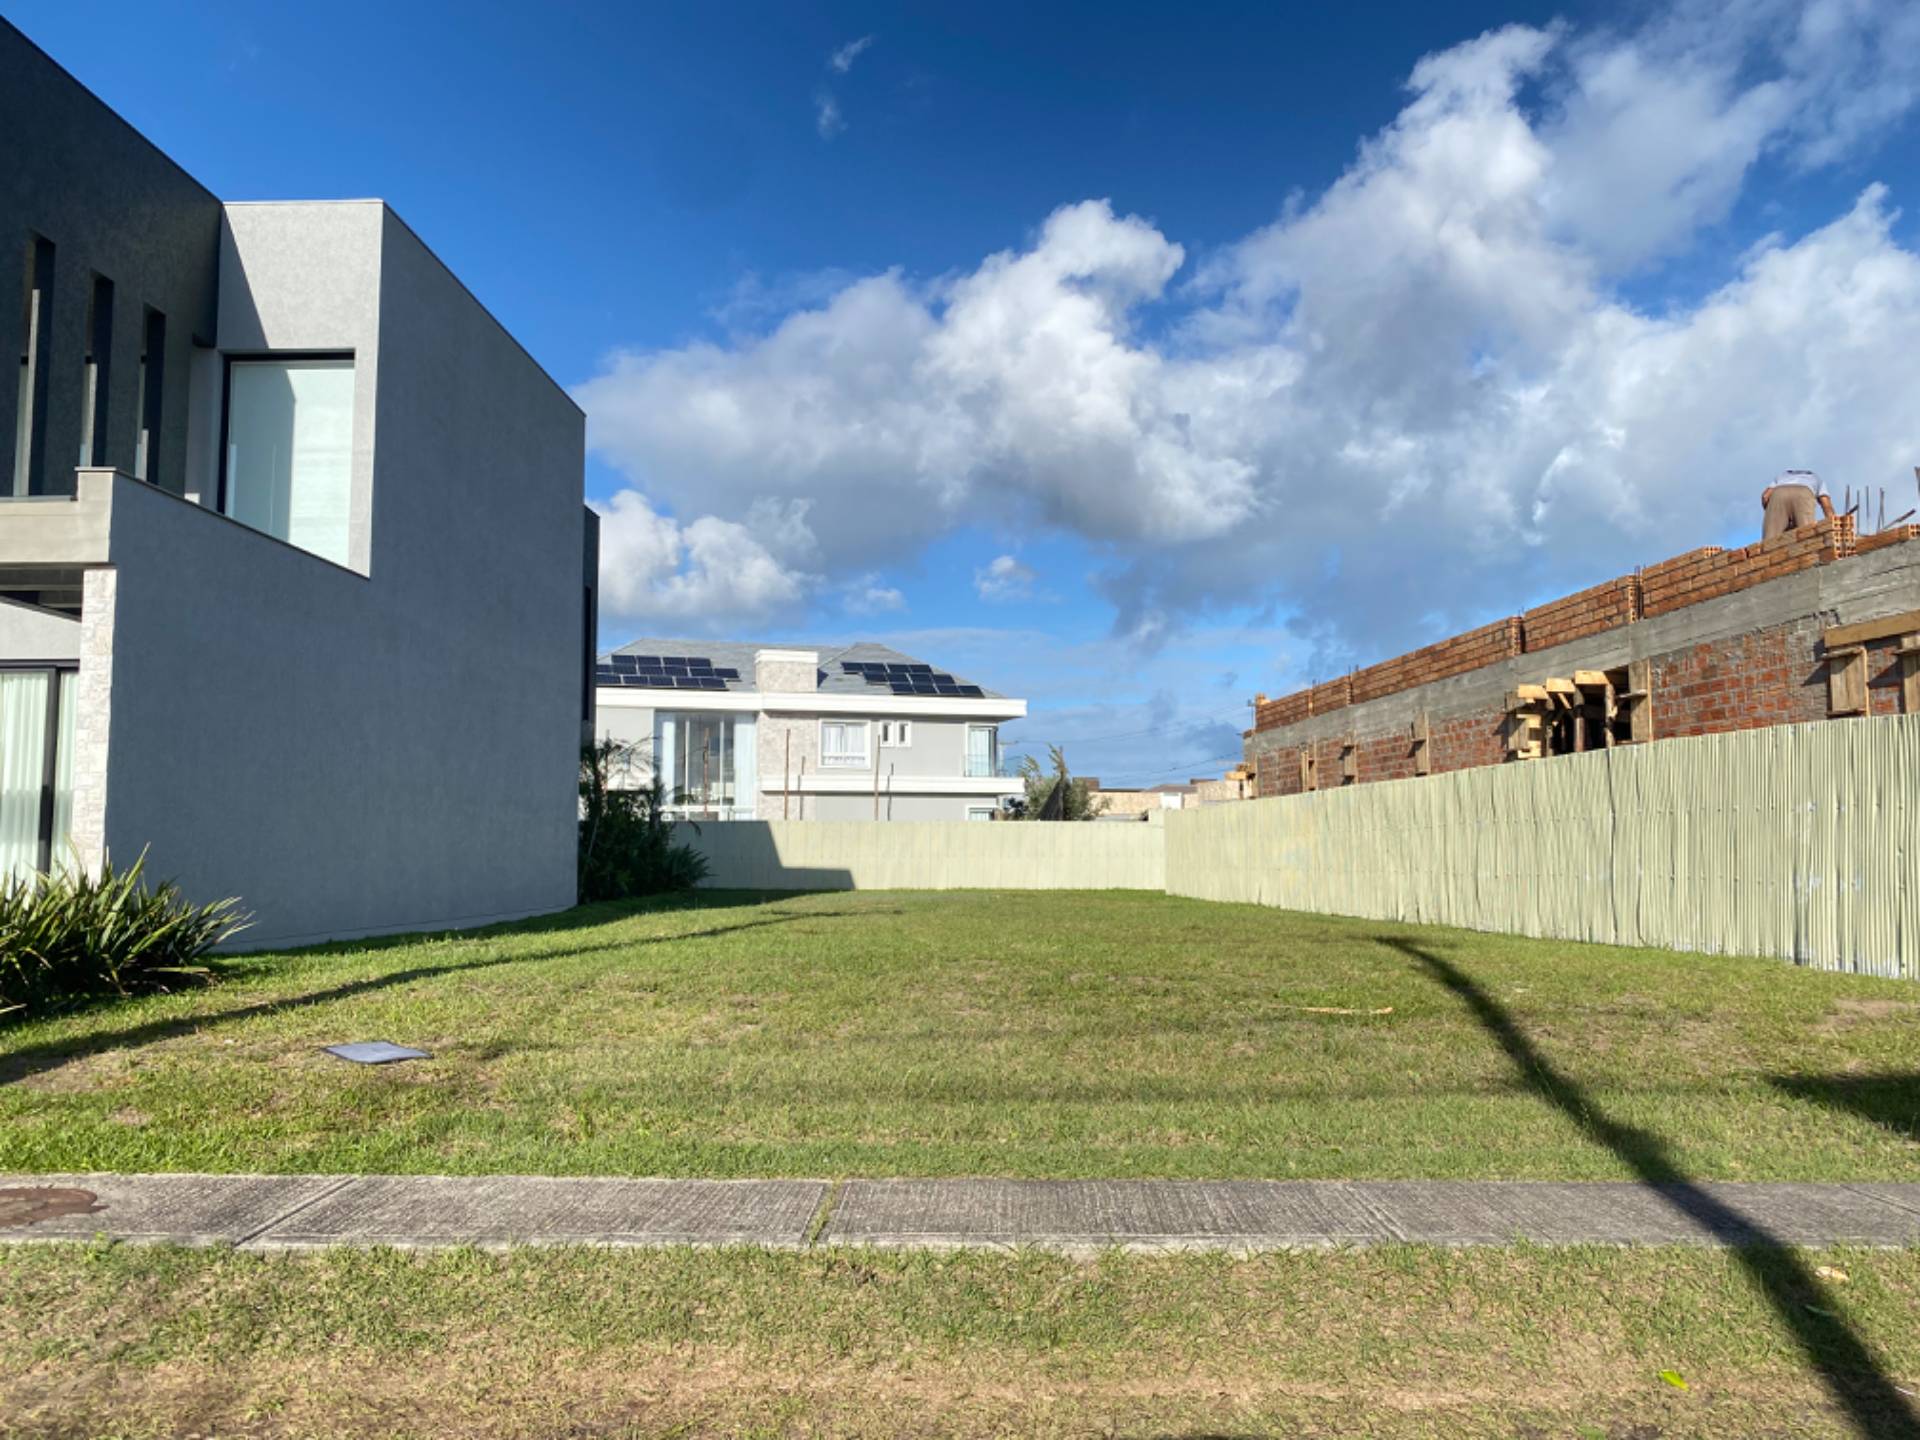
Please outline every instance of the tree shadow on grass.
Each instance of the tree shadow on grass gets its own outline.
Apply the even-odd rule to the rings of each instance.
[[[267,1000],[229,1010],[169,1017],[119,1030],[104,1030],[17,1049],[0,1055],[0,1085],[12,1084],[81,1059],[114,1050],[134,1049],[256,1017],[281,1014],[351,999],[446,975],[477,972],[505,966],[552,961],[726,935],[807,920],[840,918],[876,913],[871,911],[806,911],[669,934],[626,938],[601,944],[492,956],[487,958],[413,967],[351,981],[297,996]],[[527,934],[533,921],[491,928],[478,937]],[[547,924],[538,928],[549,931],[577,928],[571,925]],[[604,915],[579,924],[598,924],[620,916]],[[460,932],[456,938],[476,939],[476,932]],[[420,944],[423,936],[407,937],[407,943]],[[355,945],[352,949],[385,948]]]
[[[1796,1098],[1821,1104],[1831,1109],[1853,1113],[1906,1138],[1920,1142],[1920,1071],[1871,1074],[1775,1075],[1767,1077],[1775,1087]]]
[[[1407,956],[1461,1000],[1534,1092],[1620,1160],[1678,1210],[1732,1247],[1731,1251],[1791,1334],[1833,1399],[1861,1435],[1873,1437],[1920,1437],[1920,1417],[1857,1334],[1835,1312],[1835,1300],[1792,1247],[1724,1203],[1685,1173],[1662,1136],[1614,1119],[1531,1042],[1509,1012],[1459,967],[1425,947],[1398,936],[1380,936],[1378,942]]]

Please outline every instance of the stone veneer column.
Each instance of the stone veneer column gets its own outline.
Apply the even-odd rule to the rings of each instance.
[[[810,775],[818,770],[818,718],[816,714],[768,711],[764,697],[770,694],[809,694],[818,690],[818,653],[813,651],[768,649],[755,653],[755,687],[762,697],[762,709],[756,722],[759,796],[755,814],[761,819],[810,818],[805,796],[797,790],[783,797],[783,785],[789,777],[796,784],[803,772]]]
[[[73,793],[69,839],[85,869],[96,872],[106,857],[106,815],[117,572],[111,568],[89,568],[83,576],[79,668],[75,682],[72,779]]]

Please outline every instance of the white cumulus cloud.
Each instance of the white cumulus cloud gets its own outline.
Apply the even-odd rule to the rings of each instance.
[[[710,590],[738,606],[787,604],[818,575],[860,577],[961,524],[1052,529],[1094,546],[1118,633],[1152,645],[1209,610],[1253,604],[1287,616],[1335,659],[1406,642],[1755,524],[1757,491],[1781,467],[1807,465],[1836,483],[1889,484],[1912,465],[1911,338],[1920,322],[1920,256],[1898,239],[1894,192],[1867,180],[1839,214],[1731,252],[1719,230],[1762,166],[1790,175],[1855,154],[1920,94],[1920,7],[1851,0],[1740,0],[1682,7],[1631,34],[1511,25],[1420,60],[1404,107],[1322,194],[1274,199],[1279,219],[1194,266],[1160,226],[1096,199],[1060,206],[1026,242],[938,280],[890,272],[849,281],[726,342],[618,352],[578,390],[595,450],[631,478],[631,614]],[[1682,252],[1701,283],[1688,302],[1634,303],[1634,276]],[[743,577],[716,569],[724,544]]]
[[[766,616],[802,601],[815,579],[782,560],[811,547],[804,506],[759,505],[749,508],[746,524],[705,515],[684,524],[658,512],[640,492],[627,488],[596,508],[600,516],[600,607],[603,619],[616,622],[663,617],[718,621]]]
[[[981,599],[994,602],[1019,600],[1031,597],[1036,573],[1011,554],[1002,554],[974,572],[975,589]]]
[[[858,615],[871,615],[901,611],[906,607],[905,596],[899,588],[884,584],[877,572],[855,578],[844,586],[841,604],[846,613]]]

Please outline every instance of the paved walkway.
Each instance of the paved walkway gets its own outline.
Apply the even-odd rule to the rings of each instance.
[[[1658,1187],[1630,1183],[902,1180],[738,1181],[495,1177],[122,1175],[0,1175],[0,1242],[93,1239],[234,1246],[259,1252],[377,1244],[414,1248],[572,1244],[610,1246],[749,1244],[777,1248],[840,1245],[936,1248],[1029,1246],[1078,1252],[1106,1248],[1245,1251],[1405,1242],[1470,1245],[1510,1243],[1920,1245],[1920,1184],[1711,1183]]]

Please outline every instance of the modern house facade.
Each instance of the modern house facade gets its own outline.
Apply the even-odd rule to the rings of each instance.
[[[481,922],[561,909],[575,901],[576,761],[590,718],[596,526],[583,504],[584,426],[580,411],[388,206],[378,201],[238,204],[219,201],[12,28],[0,25],[0,278],[0,345],[19,358],[19,379],[0,394],[0,882],[65,863],[146,863],[200,901],[234,894],[255,915],[249,946]]]
[[[625,780],[643,784],[657,769],[672,813],[697,819],[920,820],[989,820],[1023,785],[1001,773],[999,726],[1025,716],[1027,706],[882,645],[798,646],[643,638],[599,657],[595,676],[599,734],[626,747]]]

